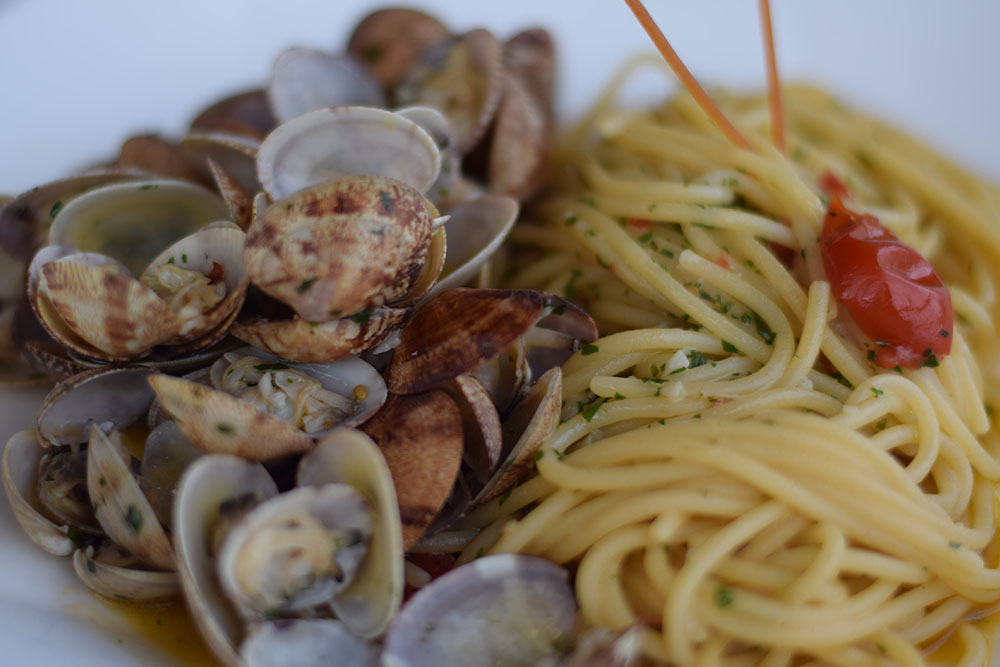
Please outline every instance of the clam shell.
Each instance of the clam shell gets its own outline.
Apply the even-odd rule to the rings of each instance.
[[[321,323],[311,323],[301,319],[268,321],[260,320],[234,326],[230,331],[233,336],[257,348],[265,350],[281,358],[299,362],[326,363],[357,355],[379,343],[400,325],[407,311],[403,309],[377,308],[363,317],[343,318]]]
[[[448,240],[448,253],[441,277],[431,290],[431,294],[437,294],[445,290],[461,286],[472,280],[481,267],[501,245],[513,226],[518,214],[519,206],[515,200],[506,196],[487,195],[460,204],[449,212],[449,219],[445,224]]]
[[[353,633],[368,638],[380,636],[399,609],[403,593],[403,548],[399,508],[391,473],[385,459],[373,441],[362,432],[351,429],[337,429],[329,435],[300,461],[297,478],[299,486],[333,483],[349,484],[363,495],[375,510],[375,524],[368,552],[352,584],[338,593],[331,603],[336,614]]]
[[[228,218],[228,211],[223,201],[214,193],[186,181],[159,179],[106,185],[79,196],[64,206],[54,218],[50,231],[50,244],[68,246],[81,251],[99,253],[119,261],[134,275],[139,275],[164,248],[213,221]]]
[[[217,556],[216,567],[221,587],[241,615],[249,622],[259,621],[270,616],[301,612],[326,603],[353,581],[368,549],[373,523],[373,511],[363,496],[349,484],[326,483],[320,486],[300,487],[273,497],[259,504],[244,516],[226,537]],[[332,562],[337,573],[332,575],[307,569],[316,564],[314,559],[306,559],[307,550],[322,549]],[[321,545],[307,537],[314,528],[324,530],[335,540]],[[360,541],[343,545],[336,542],[341,536],[359,537]],[[263,548],[261,531],[266,531],[267,553],[253,553],[254,548]],[[304,588],[289,590],[288,585],[304,585]],[[261,562],[266,554],[274,559]],[[313,521],[305,523],[307,517]]]
[[[247,192],[258,192],[261,188],[256,169],[256,157],[260,147],[260,139],[226,131],[190,132],[181,142],[181,146],[196,163],[207,165],[209,159],[215,162]]]
[[[311,187],[272,205],[252,224],[247,237],[244,258],[246,268],[254,284],[264,292],[289,305],[306,321],[319,322],[352,315],[399,297],[408,291],[419,274],[426,256],[434,212],[431,205],[416,191],[400,182],[377,176],[354,176]]]
[[[363,426],[362,430],[377,443],[391,472],[400,509],[404,551],[416,542],[432,522],[447,500],[457,477],[461,461],[463,442],[461,415],[455,403],[442,390],[410,395],[391,395],[381,410]]]
[[[441,43],[426,51],[419,65],[413,68],[397,87],[395,91],[397,101],[405,105],[418,104],[440,109],[452,126],[457,149],[463,153],[469,151],[484,134],[500,101],[503,90],[502,77],[502,46],[492,34],[482,29],[476,29]]]
[[[208,133],[217,131],[244,136],[254,139],[261,139],[272,130],[276,123],[267,100],[266,93],[262,90],[253,90],[225,98],[213,104],[198,114],[191,124],[190,129],[192,133]]]
[[[34,430],[24,430],[14,434],[7,442],[3,454],[3,486],[15,518],[31,540],[47,553],[58,556],[68,556],[73,552],[74,544],[67,535],[65,526],[60,526],[48,519],[34,502],[37,498],[35,490],[39,465],[44,452]]]
[[[211,182],[203,168],[191,160],[178,144],[154,135],[139,135],[126,140],[115,163],[117,167],[135,168],[158,176],[195,182],[204,186],[210,186]]]
[[[264,189],[273,200],[282,199],[303,189],[340,177],[364,174],[388,177],[402,182],[424,194],[437,178],[440,168],[440,153],[433,139],[415,123],[387,110],[369,107],[346,106],[320,109],[303,114],[279,126],[262,143],[257,158],[257,171]]]
[[[552,38],[549,32],[543,28],[531,28],[520,32],[509,39],[503,46],[503,65],[506,73],[519,79],[533,96],[542,103],[542,107],[549,115],[555,84],[555,52]]]
[[[217,262],[223,269],[222,279],[227,290],[223,299],[206,312],[196,311],[182,315],[175,312],[175,316],[181,319],[181,328],[176,337],[165,342],[169,344],[179,344],[194,341],[216,331],[214,342],[229,328],[219,329],[224,322],[233,318],[245,299],[250,280],[243,264],[245,232],[225,225],[204,228],[177,241],[152,260],[144,274],[153,273],[163,266],[169,264],[186,269],[197,271],[207,276],[213,273]]]
[[[147,384],[147,378],[153,373],[149,369],[122,367],[105,367],[85,371],[57,384],[44,399],[36,421],[38,436],[47,445],[72,445],[88,442],[91,424],[108,424],[116,430],[121,430],[138,421],[146,412],[154,396]]]
[[[298,47],[286,49],[273,62],[271,79],[267,91],[268,99],[275,117],[282,123],[308,112],[327,107],[342,105],[356,105],[378,107],[386,107],[386,100],[378,81],[353,56],[329,54],[317,50]]]
[[[253,218],[252,213],[253,203],[251,197],[239,181],[233,177],[216,161],[209,157],[206,161],[216,188],[219,192],[228,207],[230,216],[240,229],[245,231],[249,226]]]
[[[330,619],[297,619],[260,624],[250,631],[240,647],[240,652],[248,667],[296,667],[307,664],[323,664],[334,656],[338,664],[354,667],[375,667],[379,664],[377,648],[354,635],[344,628],[344,624]]]
[[[471,506],[475,507],[501,496],[534,472],[536,454],[547,436],[558,426],[562,404],[561,368],[556,367],[549,370],[534,384],[514,407],[503,423],[503,438],[507,457],[496,473],[471,502]]]
[[[497,409],[490,395],[479,381],[472,374],[462,374],[443,386],[459,407],[463,421],[464,447],[463,460],[476,478],[483,483],[489,480],[499,465],[503,446],[503,434]]]
[[[576,613],[575,599],[568,581],[569,573],[558,565],[540,558],[516,554],[502,554],[479,559],[451,571],[419,590],[401,611],[387,636],[382,657],[383,667],[424,667],[508,665],[539,665],[561,658],[558,647],[567,641],[573,629]]]
[[[504,78],[503,97],[497,110],[487,169],[488,188],[491,192],[508,195],[522,201],[536,194],[544,184],[547,173],[549,148],[552,129],[548,112],[518,77],[508,76]]]
[[[347,51],[361,60],[386,89],[391,89],[420,59],[425,51],[448,37],[449,31],[441,22],[425,13],[413,9],[391,8],[374,12],[365,17],[355,28],[348,42]]]
[[[174,572],[141,570],[105,563],[89,554],[88,550],[78,549],[73,555],[74,570],[87,587],[99,594],[109,598],[128,601],[154,601],[168,599],[180,594],[181,590],[178,575]]]
[[[107,535],[117,544],[147,564],[159,570],[176,570],[176,561],[173,549],[152,508],[112,440],[98,427],[91,427],[88,448],[87,475],[87,488],[99,522]]]
[[[172,509],[177,485],[185,469],[203,454],[184,435],[174,421],[166,420],[154,427],[145,440],[140,470],[140,486],[150,502],[161,524],[169,528],[172,527]]]
[[[424,298],[433,288],[446,263],[448,241],[445,229],[441,227],[433,231],[419,274],[403,297],[397,300],[392,301],[392,305],[396,307],[404,307],[412,305]]]
[[[388,383],[390,391],[398,393],[415,393],[435,387],[464,373],[470,372],[506,349],[533,326],[545,312],[545,301],[540,293],[528,291],[494,290],[459,288],[442,292],[421,306],[403,329],[400,344],[396,349],[389,366]]]
[[[185,472],[178,487],[174,511],[174,536],[180,580],[189,607],[198,627],[215,655],[227,665],[243,665],[235,650],[243,635],[243,625],[224,596],[216,579],[210,537],[219,519],[220,506],[226,501],[246,497],[258,502],[277,495],[277,488],[263,466],[230,456],[215,455],[199,458]]]
[[[40,320],[52,336],[65,346],[85,356],[112,361],[126,361],[141,356],[153,347],[179,333],[181,324],[167,305],[155,292],[124,271],[120,265],[112,262],[96,265],[80,262],[81,255],[71,255],[41,266],[37,292],[33,303]]]
[[[461,154],[456,147],[449,122],[438,110],[424,106],[414,106],[394,110],[397,114],[414,122],[425,130],[433,139],[441,154],[441,168],[437,178],[426,194],[429,199],[440,206],[440,202],[450,201],[457,184],[462,175]]]

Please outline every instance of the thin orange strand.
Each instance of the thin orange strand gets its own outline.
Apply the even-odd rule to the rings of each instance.
[[[749,143],[722,112],[686,67],[656,24],[640,0],[624,0],[664,58],[685,87],[703,110],[723,132],[731,143],[741,148],[752,150]]]
[[[763,33],[764,46],[767,65],[767,75],[768,97],[771,120],[771,129],[772,141],[780,151],[785,152],[784,122],[779,79],[777,69],[769,0],[759,0],[759,10]]]

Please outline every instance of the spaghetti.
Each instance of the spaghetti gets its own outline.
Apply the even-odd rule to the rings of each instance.
[[[895,129],[852,111],[816,89],[800,86],[783,89],[787,156],[769,144],[767,97],[716,94],[716,100],[754,150],[733,147],[686,93],[650,112],[618,109],[617,90],[641,61],[628,67],[561,146],[557,189],[511,237],[524,251],[509,285],[550,290],[579,301],[598,321],[603,337],[564,364],[564,418],[536,460],[539,475],[466,518],[462,527],[481,530],[461,555],[519,551],[577,565],[575,584],[583,618],[590,625],[622,630],[638,625],[648,659],[682,665],[900,664],[988,664],[991,629],[979,622],[1000,603],[1000,547],[995,530],[1000,446],[990,413],[1000,390],[997,283],[1000,278],[1000,188],[982,182]],[[853,192],[852,210],[871,214],[932,263],[949,287],[956,318],[950,354],[916,369],[882,369],[832,293],[822,263],[819,234],[827,204],[818,183],[829,171]]]

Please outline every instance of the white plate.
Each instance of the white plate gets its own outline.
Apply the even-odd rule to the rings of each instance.
[[[123,137],[139,131],[181,132],[198,108],[222,94],[256,86],[268,76],[270,61],[283,47],[294,44],[331,49],[343,44],[353,23],[379,3],[356,0],[331,2],[228,0],[137,3],[124,0],[52,3],[23,0],[0,0],[0,190],[13,194],[114,154]],[[1000,42],[994,35],[1000,20],[1000,4],[986,0],[946,3],[937,0],[873,3],[862,0],[821,2],[772,1],[781,70],[784,80],[807,78],[822,83],[847,100],[897,122],[967,164],[1000,180],[996,119],[1000,98],[995,69],[1000,60]],[[8,664],[182,665],[133,634],[129,623],[90,598],[72,576],[70,562],[45,556],[21,535],[5,502],[0,502],[0,662]],[[583,108],[626,56],[648,48],[648,41],[622,3],[609,0],[504,0],[490,3],[440,0],[421,4],[458,31],[482,25],[503,36],[528,25],[547,25],[555,34],[559,49],[559,109],[564,119]],[[680,3],[648,0],[648,5],[686,62],[703,82],[750,88],[764,85],[755,2],[746,0]],[[42,393],[0,390],[0,439],[29,424]]]

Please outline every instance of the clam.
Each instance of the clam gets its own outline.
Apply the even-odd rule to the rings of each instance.
[[[547,173],[547,163],[552,127],[551,119],[544,107],[530,92],[524,82],[516,76],[507,76],[504,80],[502,100],[497,110],[486,171],[488,186],[491,192],[508,195],[522,201],[537,193],[543,184]]]
[[[459,375],[487,367],[503,353],[514,360],[518,344],[524,347],[523,353],[529,361],[533,357],[537,360],[528,373],[538,375],[569,357],[582,341],[589,342],[597,338],[596,324],[585,313],[572,303],[553,295],[538,291],[458,288],[440,293],[420,307],[402,331],[400,344],[395,350],[388,371],[389,390],[398,393],[414,393],[438,386]],[[493,389],[495,398],[503,390]],[[497,377],[497,373],[489,372],[487,376]],[[497,405],[502,412],[506,406]]]
[[[110,438],[99,426],[92,426],[87,453],[87,488],[98,521],[106,534],[117,544],[151,567],[162,570],[175,570],[175,561],[173,549],[152,508],[131,472],[126,453],[123,458],[121,441],[117,431],[112,431]]]
[[[463,452],[462,418],[457,406],[444,392],[436,390],[412,395],[391,395],[384,406],[375,416],[362,426],[362,430],[377,443],[391,472],[399,505],[402,524],[403,546],[406,550],[416,542],[432,523],[448,499],[457,478]]]
[[[253,282],[259,289],[292,307],[301,318],[310,322],[322,322],[353,315],[403,297],[419,277],[427,256],[435,210],[417,191],[396,180],[379,176],[357,175],[310,187],[272,205],[252,224],[247,237],[244,261]]]
[[[413,9],[391,8],[374,12],[365,17],[355,28],[348,42],[347,50],[365,64],[386,90],[390,90],[421,58],[427,49],[448,38],[450,32],[441,22],[425,13]]]
[[[180,593],[180,584],[176,572],[143,570],[135,566],[134,559],[120,553],[112,557],[108,555],[109,551],[116,551],[115,547],[102,545],[97,551],[92,547],[76,550],[73,555],[74,570],[83,582],[93,591],[103,596],[119,600],[136,601],[154,601],[172,598]]]
[[[515,200],[506,196],[486,195],[458,205],[449,212],[449,218],[445,225],[448,241],[448,252],[441,277],[431,291],[431,295],[469,283],[482,266],[498,249],[512,228],[517,217],[519,206]]]
[[[242,134],[236,134],[226,131],[192,131],[181,140],[182,148],[196,164],[207,166],[210,160],[215,163],[247,193],[257,193],[261,188],[256,169],[256,159],[260,146],[260,139]]]
[[[40,446],[35,430],[24,430],[14,434],[6,444],[3,456],[3,482],[5,492],[16,519],[29,538],[44,551],[57,556],[68,556],[74,551],[73,540],[67,535],[67,527],[56,523],[46,516],[43,509],[36,501],[36,489],[39,465],[45,450]]]
[[[140,485],[162,525],[172,527],[172,508],[177,485],[184,470],[196,459],[202,455],[202,451],[196,447],[188,440],[175,422],[166,418],[154,426],[145,440],[140,470]]]
[[[473,374],[462,374],[443,386],[459,407],[462,416],[464,437],[463,460],[476,479],[483,483],[487,482],[499,465],[503,447],[503,434],[500,419],[492,398],[480,381]]]
[[[50,245],[38,251],[29,268],[28,294],[36,314],[49,333],[64,346],[85,357],[118,362],[145,356],[157,345],[188,345],[187,350],[202,348],[218,340],[242,303],[248,283],[240,258],[244,234],[229,224],[209,225],[229,215],[217,196],[184,181],[160,180],[109,185],[92,191],[72,201],[57,214],[50,231]]]
[[[385,459],[373,441],[362,432],[351,429],[336,429],[300,461],[297,478],[299,486],[317,486],[331,483],[348,484],[364,496],[374,511],[374,525],[368,551],[353,582],[337,594],[330,603],[338,618],[356,635],[369,638],[380,636],[399,609],[403,593],[403,549],[399,507],[391,473]]]
[[[506,458],[492,477],[471,501],[471,506],[475,507],[501,496],[523,480],[533,472],[539,449],[547,436],[558,426],[562,405],[562,394],[561,369],[557,366],[546,371],[527,391],[503,421],[503,439]]]
[[[455,569],[420,589],[400,612],[386,637],[382,660],[384,667],[474,667],[494,665],[538,665],[561,657],[561,646],[566,643],[573,629],[576,613],[575,597],[568,581],[569,573],[555,563],[536,557],[513,554],[502,554],[479,559]]]
[[[243,625],[222,592],[216,576],[212,536],[228,507],[251,508],[277,494],[277,488],[263,466],[230,456],[213,455],[199,458],[185,472],[178,487],[174,510],[175,546],[181,583],[186,599],[198,626],[213,652],[227,665],[243,665],[236,648],[243,635]]]
[[[370,365],[354,357],[329,364],[291,364],[260,350],[245,348],[224,355],[212,366],[210,387],[191,378],[183,379],[160,374],[150,377],[149,382],[163,406],[177,422],[178,427],[194,445],[206,452],[235,454],[256,460],[265,460],[310,449],[315,441],[335,427],[360,423],[369,418],[385,401],[386,393],[383,379]]]
[[[484,134],[500,101],[503,89],[502,46],[491,33],[482,29],[476,29],[457,37],[450,38],[425,51],[421,62],[406,75],[395,89],[396,101],[403,105],[423,105],[438,109],[447,117],[451,125],[458,150],[464,153],[470,150]]]
[[[461,160],[462,156],[455,143],[449,121],[438,110],[424,106],[413,106],[394,110],[396,114],[414,122],[426,131],[436,144],[441,155],[441,167],[437,178],[426,194],[429,199],[443,209],[442,202],[460,201],[455,199],[455,191],[459,189],[458,184],[462,176]]]
[[[261,90],[252,90],[224,98],[200,112],[191,123],[190,128],[191,133],[210,133],[216,131],[245,136],[254,139],[261,139],[272,130],[276,123],[270,108],[265,91]]]
[[[275,117],[280,124],[305,113],[326,107],[346,105],[385,107],[385,98],[379,83],[363,66],[360,61],[350,55],[336,55],[305,48],[289,48],[282,52],[273,62],[271,79],[267,91],[267,96]]]
[[[350,485],[330,483],[319,486],[298,488],[274,497],[260,504],[244,516],[225,539],[217,556],[216,567],[221,587],[245,621],[252,622],[299,614],[328,602],[353,582],[369,547],[373,521],[373,511],[365,498]]]
[[[139,135],[130,138],[124,142],[115,163],[117,167],[137,169],[148,174],[167,178],[187,180],[205,186],[211,186],[211,180],[203,167],[192,160],[179,144],[155,135]]]
[[[257,171],[264,189],[274,201],[282,199],[305,188],[348,175],[371,174],[388,177],[402,182],[421,193],[426,193],[438,176],[441,162],[440,153],[433,139],[416,123],[390,111],[371,107],[345,106],[320,109],[303,114],[281,125],[264,139],[257,156]]]

